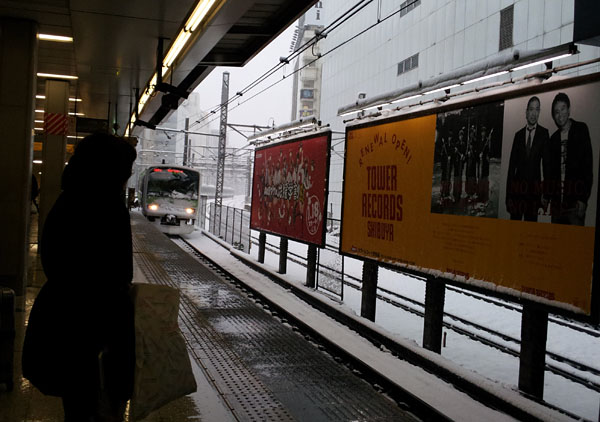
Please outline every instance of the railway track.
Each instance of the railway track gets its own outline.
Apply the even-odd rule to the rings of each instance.
[[[444,327],[480,343],[514,357],[519,357],[520,345],[519,339],[448,312],[444,312]],[[424,303],[384,288],[378,287],[378,299],[423,318],[424,314]],[[555,364],[546,362],[546,370],[596,392],[600,392],[600,383],[581,376],[576,373],[568,371]],[[590,373],[596,377],[600,377],[600,370],[596,368],[562,355],[547,350],[546,356],[553,361],[566,365],[578,371]],[[521,307],[497,299],[485,297],[481,295],[451,286],[445,286],[448,290],[480,300],[493,305],[521,313]],[[549,322],[595,337],[600,337],[600,332],[590,327],[582,326],[555,316],[549,316]],[[344,274],[344,285],[356,290],[361,290],[361,279],[349,274]],[[335,268],[320,263],[321,274],[330,277],[332,273],[337,275],[335,281],[342,283],[341,272]],[[306,258],[298,254],[288,251],[288,260],[306,267]],[[266,249],[273,253],[280,254],[277,246],[267,242]],[[327,250],[337,253],[332,245],[328,245]],[[257,237],[252,237],[254,244],[258,245]],[[338,294],[327,288],[323,289],[332,294]],[[490,336],[482,336],[477,332],[483,332]],[[503,341],[494,341],[493,337]],[[395,271],[401,274],[407,275],[399,271]],[[421,279],[421,278],[409,275],[414,278]],[[324,274],[323,269],[329,273]]]

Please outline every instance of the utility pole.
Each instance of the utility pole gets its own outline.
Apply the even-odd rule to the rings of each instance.
[[[229,72],[224,72],[222,80],[221,111],[220,118],[219,141],[218,149],[217,170],[215,189],[215,213],[213,223],[213,234],[218,235],[217,228],[220,231],[222,205],[222,199],[224,180],[225,157],[226,151],[227,116],[228,112],[227,104],[229,93]]]
[[[189,118],[185,118],[185,126],[184,143],[183,162],[183,166],[188,166],[189,164],[190,158],[189,153],[190,151],[189,138],[188,130],[189,132]]]

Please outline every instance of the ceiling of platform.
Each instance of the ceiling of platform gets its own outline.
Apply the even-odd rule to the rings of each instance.
[[[39,23],[39,33],[69,36],[73,37],[73,43],[60,43],[40,40],[38,50],[38,72],[75,75],[79,78],[71,83],[71,97],[81,98],[82,102],[70,102],[70,109],[91,118],[108,119],[111,125],[118,124],[117,134],[122,134],[130,118],[130,111],[135,104],[136,88],[141,93],[155,72],[159,38],[164,38],[164,54],[196,6],[196,0],[0,0],[0,16],[33,20]],[[190,47],[185,49],[176,61],[174,70],[166,82],[186,92],[191,92],[217,65],[242,66],[316,2],[312,0],[223,0],[211,13],[206,25],[194,33]],[[179,97],[162,99],[165,94],[159,92],[150,101],[140,118],[158,125],[183,99]],[[45,79],[38,78],[37,94],[45,94]],[[43,109],[43,100],[37,99],[36,109]]]

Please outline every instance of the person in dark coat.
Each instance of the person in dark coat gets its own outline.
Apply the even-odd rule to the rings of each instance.
[[[565,93],[558,93],[552,103],[552,116],[558,128],[551,136],[543,156],[544,191],[545,197],[550,201],[551,223],[578,225],[583,226],[585,222],[585,216],[593,182],[593,154],[589,130],[585,123],[576,121],[570,118],[570,99]]]
[[[35,207],[37,211],[38,214],[39,212],[39,206],[37,202],[37,198],[39,194],[39,185],[37,181],[37,179],[34,174],[32,174],[31,187],[31,201]]]
[[[103,134],[95,134],[87,137],[79,143],[62,176],[62,191],[48,215],[43,228],[40,249],[42,264],[47,280],[38,295],[31,310],[23,348],[23,375],[44,394],[62,397],[66,421],[122,420],[122,415],[133,388],[133,371],[135,362],[134,345],[133,309],[129,291],[133,275],[131,230],[129,215],[124,202],[124,189],[136,156],[135,149],[123,139]]]
[[[549,131],[538,123],[540,112],[540,101],[538,97],[534,96],[528,100],[526,111],[526,125],[515,133],[509,161],[506,190],[506,207],[512,220],[537,221],[539,208],[542,207],[542,176],[541,171],[542,154],[549,137]]]

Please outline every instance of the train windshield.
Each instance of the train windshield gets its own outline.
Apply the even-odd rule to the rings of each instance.
[[[150,171],[148,178],[147,193],[149,197],[161,198],[184,199],[188,199],[197,200],[199,189],[199,173],[183,169],[161,168],[155,168]]]

